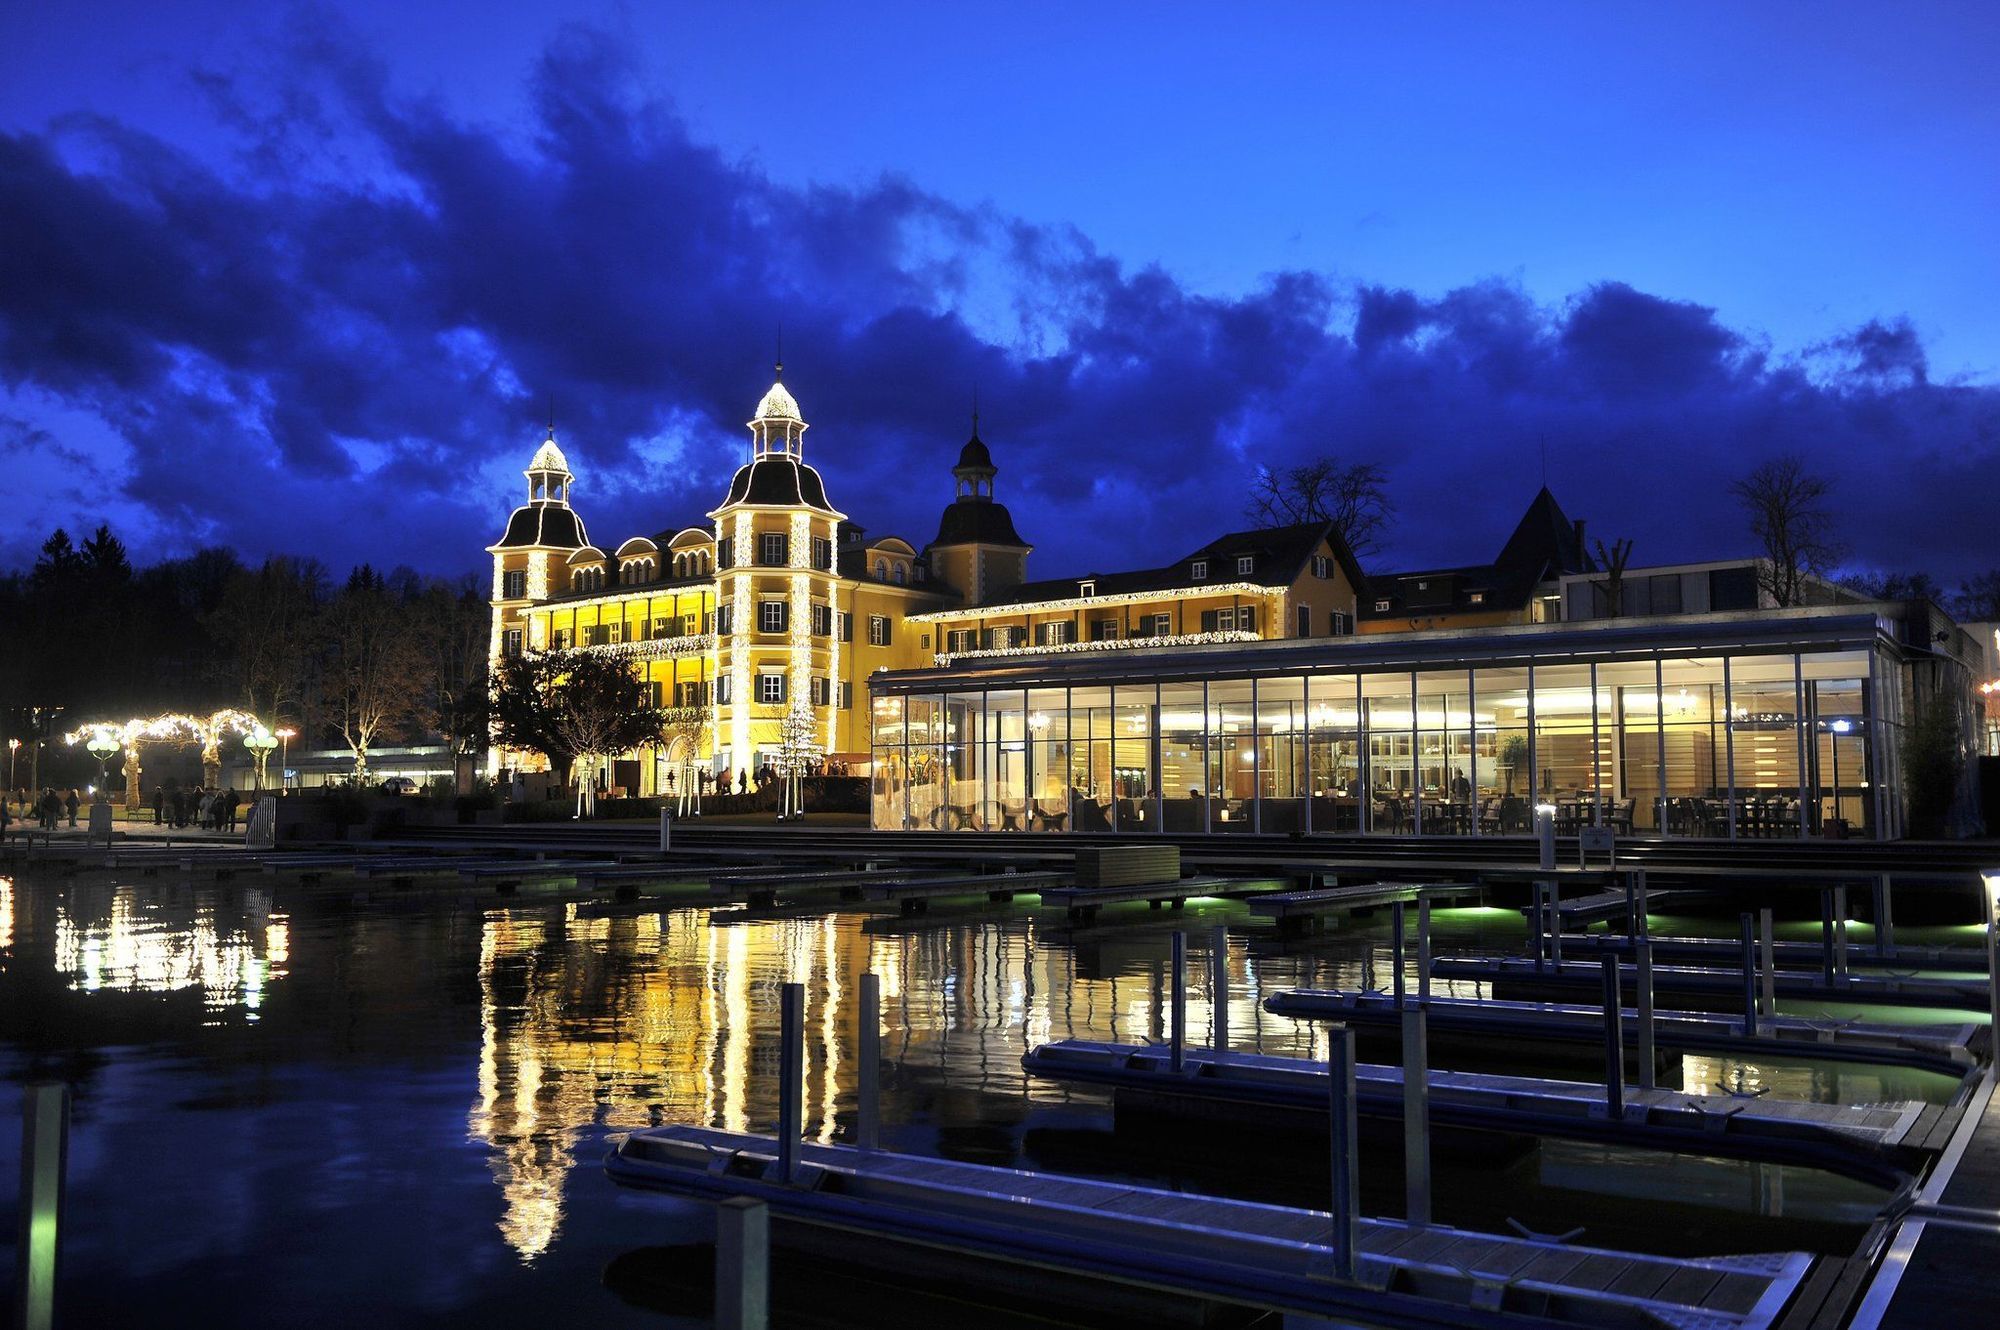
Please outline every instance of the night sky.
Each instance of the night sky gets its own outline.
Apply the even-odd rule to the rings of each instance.
[[[215,543],[454,574],[483,568],[550,410],[579,479],[574,497],[599,545],[697,521],[720,497],[779,344],[832,500],[872,532],[931,538],[976,388],[1000,480],[1041,576],[1159,563],[1237,524],[1253,469],[1327,452],[1386,465],[1400,513],[1380,568],[1489,559],[1542,480],[1599,535],[1635,538],[1635,564],[1750,552],[1727,484],[1762,457],[1798,450],[1830,477],[1854,566],[1958,577],[2000,564],[1992,517],[2000,482],[2000,9],[1968,4],[1390,6],[724,5],[366,4],[334,10],[214,4],[5,5],[0,18],[0,466],[10,497],[0,567],[24,566],[49,528],[112,522],[142,562]]]

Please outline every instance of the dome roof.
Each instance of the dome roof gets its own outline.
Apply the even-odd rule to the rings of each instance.
[[[550,471],[571,474],[564,455],[551,434],[538,448],[529,464],[528,471]]]
[[[581,520],[574,510],[559,504],[533,503],[516,509],[511,516],[504,534],[496,548],[533,547],[549,547],[567,549],[587,547],[590,543]]]
[[[780,420],[803,421],[798,402],[779,380],[774,382],[758,404],[752,422],[775,419]]]
[[[822,480],[815,469],[786,455],[773,453],[765,455],[739,469],[735,474],[723,506],[741,503],[777,506],[806,506],[829,512],[833,511],[826,498]]]
[[[987,447],[975,432],[962,449],[955,469],[994,469],[990,453]]]
[[[1009,512],[1004,505],[989,501],[957,501],[944,508],[934,546],[981,544],[1022,548],[1029,548],[1016,531]]]

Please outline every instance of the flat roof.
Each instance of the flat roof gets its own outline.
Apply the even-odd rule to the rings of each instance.
[[[1853,606],[1816,606],[1787,609],[1393,633],[1160,648],[1089,649],[1095,644],[1070,644],[1070,649],[1031,649],[1018,655],[979,657],[939,668],[876,672],[867,682],[874,693],[944,692],[988,688],[1270,676],[1312,673],[1542,663],[1558,658],[1581,663],[1668,654],[1708,656],[1785,650],[1822,651],[1888,646],[1900,649],[1894,617]]]

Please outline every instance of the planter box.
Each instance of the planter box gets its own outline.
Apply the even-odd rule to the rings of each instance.
[[[1176,845],[1149,845],[1145,846],[1111,846],[1078,848],[1075,858],[1075,884],[1082,888],[1121,887],[1176,881],[1182,876],[1180,847]]]

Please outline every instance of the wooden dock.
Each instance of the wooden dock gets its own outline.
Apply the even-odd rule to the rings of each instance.
[[[1430,1118],[1435,1127],[1614,1143],[1631,1147],[1816,1167],[1893,1191],[1930,1160],[1957,1117],[1956,1110],[1918,1102],[1857,1106],[1687,1093],[1625,1085],[1618,1117],[1606,1115],[1604,1085],[1585,1082],[1433,1070],[1427,1073]],[[1102,1086],[1154,1109],[1182,1113],[1227,1105],[1238,1110],[1277,1110],[1323,1132],[1329,1086],[1324,1062],[1233,1051],[1218,1059],[1209,1048],[1188,1048],[1178,1072],[1166,1047],[1070,1040],[1037,1046],[1021,1059],[1028,1074],[1057,1081]],[[1404,1072],[1400,1066],[1364,1063],[1355,1068],[1357,1102],[1362,1116],[1402,1121]],[[1226,1119],[1239,1129],[1246,1125],[1240,1112]]]
[[[1994,1269],[2000,1254],[2000,1094],[1995,1093],[1995,1077],[1990,1073],[1981,1087],[1980,1096],[1929,1182],[1897,1220],[1873,1282],[1862,1297],[1851,1325],[1868,1330],[1936,1330],[1940,1327],[1990,1322],[1994,1300]]]
[[[1199,876],[1143,884],[1115,887],[1049,887],[1040,892],[1043,905],[1062,907],[1071,921],[1086,923],[1093,921],[1101,908],[1109,904],[1145,902],[1155,909],[1166,907],[1182,909],[1188,900],[1200,897],[1236,897],[1286,889],[1286,882],[1266,877],[1222,878]]]
[[[763,1137],[677,1125],[634,1132],[605,1161],[614,1183],[710,1199],[748,1197],[767,1202],[777,1220],[1178,1293],[1249,1308],[1378,1324],[1493,1327],[1533,1324],[1621,1327],[1699,1326],[1722,1330],[1757,1330],[1772,1325],[1814,1263],[1801,1252],[1677,1259],[1563,1245],[1552,1241],[1366,1219],[1359,1221],[1355,1280],[1335,1282],[1328,1213],[1177,1193],[1119,1182],[1045,1174],[839,1146],[803,1144],[795,1178],[783,1181],[775,1143]]]
[[[1849,976],[1830,985],[1819,975],[1783,971],[1772,979],[1778,999],[1862,1005],[1898,1005],[1984,1012],[1990,1000],[1986,984],[1882,975]],[[1552,962],[1525,958],[1476,959],[1444,958],[1433,962],[1436,977],[1488,983],[1495,997],[1541,998],[1579,992],[1597,992],[1604,982],[1597,960]],[[1706,1010],[1728,1010],[1741,1007],[1744,980],[1740,971],[1692,966],[1654,965],[1653,976],[1656,994]],[[1620,967],[1621,983],[1628,994],[1633,988],[1637,969],[1628,962]]]
[[[1327,916],[1425,900],[1441,901],[1481,896],[1483,889],[1478,883],[1455,883],[1380,882],[1368,884],[1273,892],[1253,898],[1248,906],[1252,914],[1273,920],[1282,934],[1304,933],[1319,930]]]
[[[1740,1016],[1667,1010],[1655,1013],[1655,1044],[1659,1048],[1749,1057],[1774,1056],[1863,1064],[1903,1066],[1962,1077],[1976,1068],[1978,1059],[1968,1045],[1980,1027],[1972,1024],[1921,1026],[1818,1022],[1786,1015],[1759,1019],[1757,1036],[1746,1034]],[[1515,1043],[1587,1045],[1594,1060],[1603,1042],[1604,1018],[1602,1007],[1512,1000],[1458,998],[1433,995],[1425,1001],[1431,1042],[1455,1040],[1486,1048]],[[1401,1011],[1390,994],[1295,989],[1265,999],[1265,1009],[1277,1015],[1346,1023],[1360,1030],[1380,1030],[1387,1038],[1400,1038]],[[1635,1047],[1639,1016],[1627,1007],[1621,1012],[1627,1050]]]
[[[1022,894],[1042,894],[1046,888],[1069,884],[1074,874],[1064,870],[1030,871],[1032,872],[921,877],[866,884],[862,889],[863,898],[872,901],[895,902],[905,916],[925,913],[931,900],[959,897],[980,896],[993,903],[1007,902]]]

